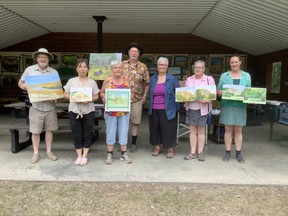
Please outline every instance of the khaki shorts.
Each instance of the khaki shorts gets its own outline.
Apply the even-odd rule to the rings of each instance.
[[[54,131],[58,130],[58,123],[56,110],[48,111],[45,112],[41,111],[38,110],[32,107],[30,107],[29,112],[29,116],[30,132],[36,134],[40,134],[44,128],[45,131]]]
[[[141,123],[142,113],[143,105],[141,101],[140,99],[140,101],[131,103],[130,121],[130,122],[134,124],[139,124]]]

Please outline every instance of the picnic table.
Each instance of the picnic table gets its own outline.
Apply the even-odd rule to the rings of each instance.
[[[17,103],[13,103],[4,105],[6,107],[15,109],[15,113],[20,112],[24,110],[25,112],[26,123],[20,122],[16,124],[18,125],[12,125],[8,123],[1,123],[0,128],[1,129],[8,129],[10,130],[11,140],[11,149],[12,153],[16,153],[26,148],[32,144],[31,135],[29,131],[29,122],[28,117],[29,109],[30,105],[24,102],[15,102]],[[71,131],[69,121],[61,121],[61,123],[59,123],[59,127],[58,131]],[[99,127],[98,121],[95,121],[95,125],[93,131],[93,137],[95,141],[98,138],[99,130],[101,130],[101,127]],[[66,110],[67,112],[69,104],[70,103],[56,103],[56,109]],[[20,141],[19,138],[19,131],[26,131],[26,138],[28,138],[24,141]],[[105,109],[103,104],[94,104],[96,112],[97,111]],[[43,130],[41,138],[42,136],[43,138],[45,133]],[[15,114],[15,118],[19,116],[19,114]]]

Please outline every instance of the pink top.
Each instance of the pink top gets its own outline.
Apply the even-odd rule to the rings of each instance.
[[[165,109],[165,102],[164,87],[164,83],[159,83],[161,84],[156,84],[155,89],[154,87],[153,100],[152,108],[155,109],[160,110]]]
[[[215,85],[215,82],[212,76],[206,76],[204,73],[201,79],[197,79],[196,80],[195,75],[190,76],[187,80],[185,84],[186,87],[202,86],[209,85]],[[212,110],[212,105],[211,103],[207,104],[208,103],[202,103],[199,101],[193,101],[189,102],[186,102],[184,105],[187,111],[189,109],[196,110],[200,109],[201,115],[201,116],[209,114],[207,113]],[[209,111],[208,110],[208,104],[209,106]]]

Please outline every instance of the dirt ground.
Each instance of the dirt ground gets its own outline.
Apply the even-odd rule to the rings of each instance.
[[[139,216],[146,215],[150,216],[191,215],[219,215],[223,216],[228,215],[274,215],[284,216],[288,215],[288,186],[247,186],[227,185],[162,183],[124,183],[76,182],[68,182],[0,181],[0,215],[98,215],[135,215]]]

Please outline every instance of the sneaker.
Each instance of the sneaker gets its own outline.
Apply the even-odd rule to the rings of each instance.
[[[40,158],[39,154],[33,154],[31,161],[32,165],[33,164],[37,163],[40,159]]]
[[[107,153],[106,159],[106,163],[107,165],[111,165],[113,160],[113,154],[111,153]]]
[[[132,159],[128,156],[126,152],[124,154],[120,156],[120,160],[127,164],[128,164],[132,163]]]
[[[190,160],[198,158],[197,157],[197,155],[195,154],[190,153],[189,155],[184,157],[184,160]]]
[[[56,161],[58,159],[56,155],[53,154],[53,152],[49,152],[48,154],[47,152],[47,159],[49,159],[53,161]]]
[[[138,145],[132,144],[130,147],[130,152],[133,153],[137,152],[138,151],[137,146]]]
[[[225,162],[228,162],[230,160],[231,156],[230,152],[226,152],[223,158],[224,163]]]
[[[198,161],[205,161],[205,157],[203,152],[202,152],[198,154]]]
[[[244,163],[244,158],[243,160],[242,154],[239,154],[234,157],[238,160],[239,163]]]

